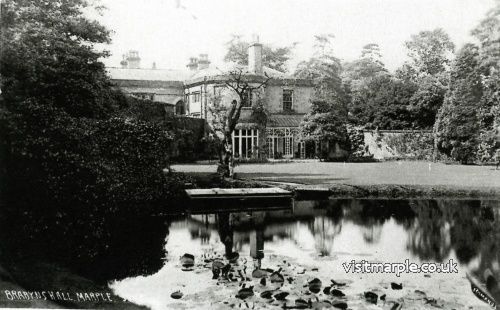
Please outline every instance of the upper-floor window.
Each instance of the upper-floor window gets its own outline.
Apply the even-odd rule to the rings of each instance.
[[[251,90],[247,90],[243,95],[242,107],[251,107],[252,105],[252,92]]]
[[[136,92],[132,93],[132,96],[137,98],[145,100],[149,100],[153,101],[154,97],[154,93],[147,93]]]
[[[195,92],[193,93],[192,94],[192,99],[194,99],[190,102],[194,102],[194,103],[202,101],[201,100],[201,93],[199,92]]]
[[[292,111],[293,103],[293,90],[289,90],[285,89],[283,91],[283,110],[286,111]]]

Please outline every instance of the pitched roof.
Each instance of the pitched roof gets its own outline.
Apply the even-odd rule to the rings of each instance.
[[[187,79],[191,80],[195,80],[203,78],[208,77],[224,76],[227,72],[235,70],[241,70],[245,74],[252,74],[248,72],[247,66],[242,65],[234,63],[224,63],[215,67],[211,67],[204,69],[198,70],[192,75]],[[289,77],[284,73],[274,69],[264,66],[263,70],[265,74],[272,78],[285,78]]]
[[[108,67],[106,69],[111,79],[120,80],[136,80],[159,81],[183,81],[187,79],[193,73],[185,70],[156,69],[136,69],[124,68]]]
[[[305,115],[306,114],[271,114],[267,121],[267,127],[298,127],[303,119]]]

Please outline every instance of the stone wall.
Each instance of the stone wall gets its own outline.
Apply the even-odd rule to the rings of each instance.
[[[378,131],[363,131],[365,146],[369,154],[373,155],[373,158],[378,160],[395,159],[431,160],[433,155],[434,145],[433,133],[429,130],[382,130]]]

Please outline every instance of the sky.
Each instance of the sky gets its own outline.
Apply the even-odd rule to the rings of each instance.
[[[459,47],[465,43],[473,41],[470,32],[493,6],[495,0],[269,0],[100,0],[106,8],[98,19],[112,31],[112,43],[104,48],[113,54],[103,62],[108,66],[118,67],[123,54],[130,50],[138,50],[141,58],[141,68],[151,68],[154,61],[159,69],[183,69],[190,58],[206,52],[214,67],[222,63],[226,48],[225,43],[230,40],[232,34],[241,34],[245,40],[250,41],[254,35],[258,35],[261,43],[277,46],[287,46],[298,41],[289,65],[291,72],[298,62],[308,59],[312,54],[315,34],[334,34],[333,46],[336,57],[348,61],[358,58],[362,47],[368,43],[379,43],[387,69],[394,70],[406,60],[405,41],[409,40],[412,34],[441,27],[449,34],[453,42]]]

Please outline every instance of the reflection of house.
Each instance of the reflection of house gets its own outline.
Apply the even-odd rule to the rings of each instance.
[[[166,103],[174,114],[206,119],[209,124],[211,120],[210,104],[217,99],[227,107],[234,99],[239,100],[236,93],[224,84],[231,76],[227,73],[236,70],[241,70],[244,74],[245,80],[251,85],[259,85],[268,75],[270,79],[263,88],[249,92],[233,137],[233,148],[235,156],[241,158],[267,157],[274,158],[300,158],[313,157],[315,153],[315,146],[303,143],[298,135],[298,127],[304,116],[310,109],[313,92],[312,81],[295,78],[262,65],[262,46],[257,40],[249,48],[249,66],[243,70],[236,65],[229,65],[224,68],[212,68],[206,54],[201,54],[199,58],[191,58],[186,71],[150,69],[137,69],[138,53],[130,52],[122,62],[122,68],[109,68],[108,70],[114,83],[126,92],[132,95]],[[257,118],[253,112],[257,106],[265,107],[267,122]]]

